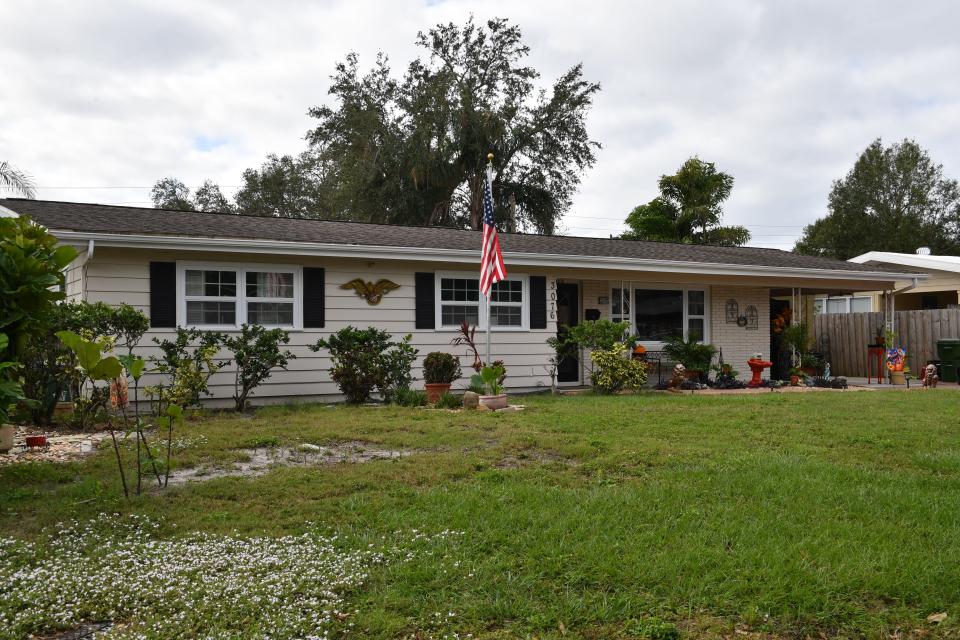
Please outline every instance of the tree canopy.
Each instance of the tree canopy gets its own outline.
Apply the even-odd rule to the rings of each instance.
[[[600,85],[584,80],[581,64],[574,65],[545,89],[538,88],[540,73],[524,63],[529,54],[519,28],[500,18],[479,25],[472,18],[463,25],[443,24],[418,34],[416,42],[424,54],[409,63],[402,77],[394,77],[386,55],[380,53],[370,71],[362,72],[357,54],[350,54],[336,66],[329,92],[331,102],[308,110],[318,124],[307,134],[308,150],[299,156],[269,156],[261,168],[244,171],[243,185],[235,199],[238,212],[252,215],[317,217],[364,221],[479,228],[487,154],[493,152],[495,217],[507,227],[551,233],[568,207],[585,170],[594,164],[599,143],[589,138],[585,120]],[[194,201],[164,184],[154,201],[196,205]]]
[[[598,143],[589,138],[584,120],[600,85],[584,80],[581,65],[575,65],[554,82],[550,92],[536,89],[539,72],[523,63],[530,50],[522,41],[520,29],[499,18],[480,26],[471,19],[463,27],[448,23],[418,34],[416,42],[427,54],[411,62],[402,80],[394,80],[386,56],[380,56],[372,70],[361,76],[355,54],[337,66],[330,92],[338,104],[313,108],[310,112],[320,123],[307,137],[323,166],[331,207],[347,217],[478,228],[487,152],[494,153],[496,211],[502,220],[514,209],[517,226],[549,233],[569,206],[583,171],[594,163]]]
[[[172,177],[168,177],[157,181],[151,191],[151,198],[156,208],[176,210],[231,213],[235,212],[234,207],[222,192],[219,186],[208,179],[191,195],[190,189],[179,179]]]
[[[942,166],[933,162],[928,153],[913,140],[905,139],[886,148],[878,138],[866,148],[845,177],[833,183],[828,202],[829,214],[806,227],[794,250],[799,253],[824,256],[845,260],[869,251],[884,251],[912,253],[920,246],[929,247],[934,254],[960,254],[960,191],[957,180],[944,178]]]
[[[321,195],[321,184],[317,159],[309,152],[305,152],[296,157],[269,155],[259,169],[249,168],[242,173],[243,184],[235,197],[236,208],[241,213],[249,215],[283,217],[338,217],[324,207]]]
[[[626,223],[629,229],[621,237],[625,239],[731,246],[739,246],[749,241],[751,233],[743,226],[722,226],[722,203],[730,196],[734,181],[733,176],[717,170],[714,164],[694,157],[686,161],[674,175],[662,175],[658,183],[660,195],[647,204],[639,205],[627,216]]]

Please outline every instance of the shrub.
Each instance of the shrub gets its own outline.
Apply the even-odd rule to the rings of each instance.
[[[442,352],[431,352],[425,357],[423,366],[424,370],[424,379],[427,384],[451,384],[461,376],[461,370],[459,360],[454,356],[448,353]]]
[[[124,347],[129,357],[148,329],[149,323],[144,314],[127,304],[113,307],[104,303],[71,302],[52,306],[51,310],[41,322],[42,330],[30,338],[24,354],[24,388],[27,396],[33,400],[28,409],[32,422],[39,425],[49,425],[57,402],[69,391],[73,400],[80,398],[84,383],[83,376],[78,374],[76,358],[55,335],[57,331],[69,331],[89,340],[95,341],[105,350],[112,350],[116,346]],[[83,426],[90,416],[75,418]],[[97,407],[88,406],[84,407],[95,412]]]
[[[700,342],[694,339],[684,340],[682,336],[672,336],[666,340],[663,349],[664,353],[673,360],[682,364],[689,370],[704,373],[709,371],[712,360],[717,351],[714,345]]]
[[[55,335],[56,331],[69,329],[66,319],[71,305],[55,305],[44,321],[45,330],[30,338],[24,354],[22,371],[24,394],[33,401],[24,408],[32,423],[41,426],[50,425],[58,400],[70,392],[70,398],[76,399],[80,380],[78,373],[76,359],[71,350]]]
[[[232,352],[236,369],[235,378],[235,392],[233,397],[236,411],[244,411],[250,392],[268,378],[274,368],[286,368],[289,360],[296,357],[289,351],[279,349],[281,344],[288,344],[290,340],[288,332],[280,328],[270,329],[257,325],[243,324],[239,335],[228,337],[224,340],[224,346]]]
[[[436,404],[436,408],[451,409],[457,409],[463,407],[463,402],[462,397],[448,393],[443,393]]]
[[[397,390],[394,396],[393,402],[398,405],[406,407],[420,407],[428,404],[425,392],[408,388],[402,388]]]
[[[0,379],[0,426],[8,422],[10,411],[20,400],[24,399],[24,394],[18,380],[4,377]],[[10,374],[15,373],[17,365],[15,361],[0,361],[0,375],[5,373]],[[8,348],[8,338],[6,334],[0,333],[0,354]]]
[[[803,323],[791,324],[783,329],[781,333],[782,344],[787,351],[795,350],[798,354],[806,351],[809,341],[807,325]]]
[[[389,333],[373,327],[359,329],[349,326],[331,335],[329,339],[321,339],[309,347],[314,352],[327,348],[333,362],[330,372],[331,377],[351,404],[360,404],[368,401],[373,391],[378,390],[385,402],[391,402],[400,390],[409,388],[412,381],[411,368],[418,352],[409,344],[412,337],[409,333],[400,341],[393,341]]]
[[[149,320],[142,312],[125,303],[115,307],[102,302],[91,303],[81,301],[64,304],[61,329],[92,337],[102,336],[109,337],[116,346],[126,349],[130,355],[149,328]]]
[[[65,294],[60,290],[64,284],[63,271],[77,255],[76,249],[66,246],[57,247],[57,240],[42,227],[34,224],[26,217],[0,218],[0,332],[6,334],[8,339],[0,356],[11,356],[16,360],[25,349],[28,338],[43,329],[42,321],[51,310],[55,302],[64,298]]]
[[[596,392],[604,394],[611,394],[628,389],[637,389],[643,386],[647,378],[647,369],[645,363],[628,358],[625,354],[627,348],[624,343],[614,344],[611,349],[597,349],[591,352],[590,356],[594,366],[591,376],[591,381]]]
[[[76,250],[68,246],[57,246],[57,240],[42,227],[34,224],[26,217],[0,218],[0,335],[5,336],[0,343],[0,423],[7,422],[12,407],[23,398],[21,358],[26,354],[30,338],[46,333],[45,318],[54,308],[54,302],[64,299],[64,270],[77,255]]]
[[[564,357],[577,357],[582,350],[611,350],[615,345],[624,343],[631,326],[628,322],[613,322],[606,319],[594,321],[586,321],[567,329],[565,336],[561,339],[548,339],[548,343],[556,352],[555,360],[558,364]]]
[[[156,364],[156,370],[171,377],[170,387],[166,392],[160,387],[147,388],[147,394],[158,398],[157,414],[165,413],[165,404],[172,404],[185,408],[199,405],[201,395],[209,395],[209,380],[212,375],[230,364],[230,360],[217,360],[216,356],[227,337],[223,333],[177,327],[175,340],[153,338],[153,341],[159,346],[162,356],[153,360]]]
[[[598,350],[610,350],[616,345],[624,342],[624,338],[631,328],[628,322],[613,322],[606,319],[594,321],[585,321],[567,330],[566,340],[575,344],[581,349]]]

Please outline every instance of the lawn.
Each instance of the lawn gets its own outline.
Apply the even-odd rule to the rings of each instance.
[[[99,514],[116,513],[150,522],[151,550],[163,543],[166,554],[189,554],[183,540],[207,540],[211,550],[279,545],[286,554],[296,535],[316,554],[337,553],[344,563],[314,568],[318,575],[345,576],[336,597],[340,613],[327,622],[330,636],[378,637],[572,638],[643,637],[721,637],[744,633],[758,637],[958,637],[960,605],[960,395],[952,393],[826,392],[745,396],[642,395],[611,397],[524,397],[525,412],[491,414],[419,409],[305,406],[262,409],[253,416],[215,415],[186,423],[179,432],[194,443],[178,455],[180,465],[229,465],[248,446],[276,442],[288,446],[358,440],[413,453],[400,459],[354,464],[280,468],[255,478],[219,478],[123,500],[109,448],[79,464],[0,467],[0,536],[34,542],[41,558],[59,537],[50,527],[75,520],[101,534],[77,543],[92,554],[123,526]],[[201,618],[184,637],[200,636],[205,624]],[[111,565],[99,559],[122,583],[124,567]],[[927,622],[927,616],[947,612],[941,624]],[[370,549],[387,558],[361,556]],[[177,612],[175,598],[164,615]],[[184,576],[202,571],[191,564]]]

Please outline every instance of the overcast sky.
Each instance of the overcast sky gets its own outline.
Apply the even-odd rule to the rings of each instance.
[[[161,176],[176,175],[192,187],[210,177],[232,195],[243,169],[260,164],[266,153],[295,153],[306,147],[302,137],[312,124],[307,107],[326,101],[329,74],[347,52],[357,51],[365,68],[379,49],[388,53],[399,72],[415,54],[415,33],[438,22],[505,17],[520,25],[532,52],[530,61],[547,82],[582,60],[586,77],[603,85],[590,117],[589,131],[604,146],[563,224],[567,234],[602,236],[622,231],[625,214],[656,195],[656,180],[695,154],[735,176],[734,192],[726,206],[725,222],[747,225],[757,245],[790,248],[803,225],[824,214],[831,180],[843,176],[872,138],[915,138],[953,178],[960,175],[960,2],[774,2],[758,1],[650,2],[484,1],[276,1],[49,2],[4,0],[0,15],[0,158],[30,172],[38,182],[40,198],[149,205],[149,187]]]

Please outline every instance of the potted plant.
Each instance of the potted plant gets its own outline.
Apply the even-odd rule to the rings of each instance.
[[[493,410],[502,409],[507,407],[507,396],[504,392],[502,382],[505,375],[505,370],[503,366],[496,364],[492,366],[484,366],[481,370],[479,374],[474,374],[471,378],[471,388],[483,388],[483,394],[479,396],[479,404]]]
[[[806,373],[801,369],[797,367],[794,367],[789,370],[790,385],[795,387],[799,385],[800,380],[806,378]]]
[[[799,355],[805,352],[809,343],[807,327],[805,323],[798,323],[796,324],[791,324],[783,328],[781,335],[783,345],[786,350]]]
[[[461,370],[459,360],[451,354],[443,352],[431,352],[425,357],[423,365],[424,369],[425,389],[428,402],[435,405],[443,395],[449,392],[452,383],[461,376]]]
[[[800,355],[799,369],[807,376],[820,375],[823,365],[823,360],[820,355],[811,352],[807,352]]]
[[[694,339],[684,340],[682,336],[673,336],[665,341],[663,351],[670,359],[684,365],[688,379],[695,380],[701,380],[710,369],[711,362],[717,350],[712,344],[702,343]]]

